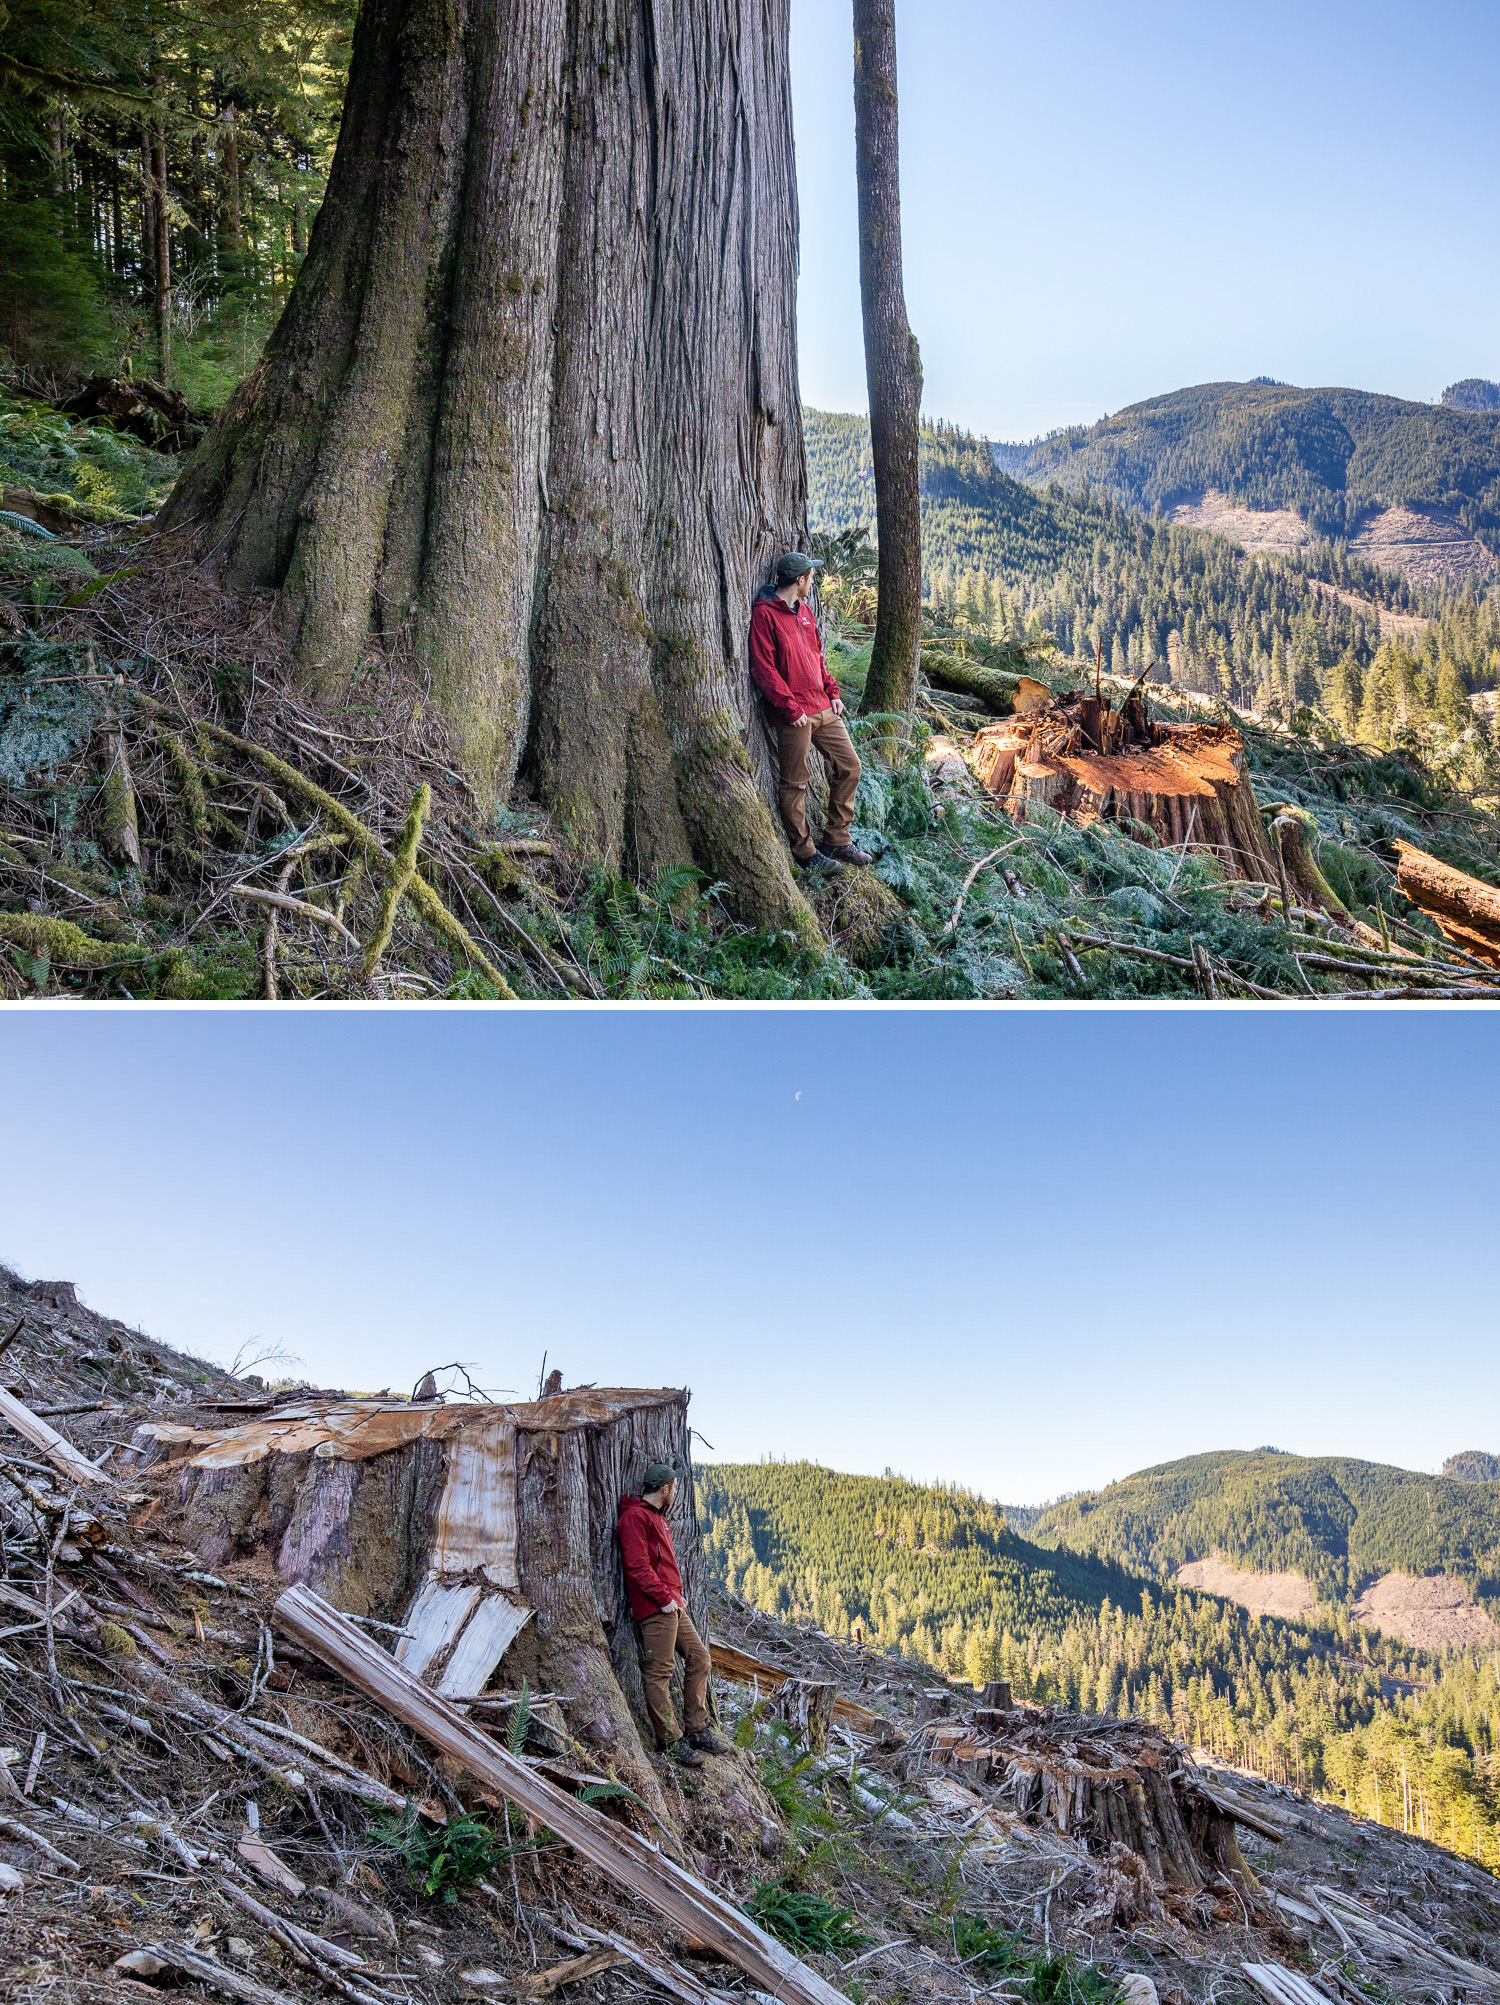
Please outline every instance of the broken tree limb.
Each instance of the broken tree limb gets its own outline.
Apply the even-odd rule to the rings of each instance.
[[[564,1986],[600,1975],[625,1960],[614,1948],[586,1952],[544,1971],[523,1975],[515,1982],[518,1997],[530,1999],[548,1998]]]
[[[233,887],[233,895],[300,917],[312,920],[340,933],[349,943],[357,948],[359,943],[355,935],[331,912],[310,902],[279,891],[267,890],[244,884]]]
[[[962,660],[948,651],[928,644],[921,649],[920,667],[929,682],[937,688],[975,697],[999,714],[1007,714],[1013,709],[1017,693],[1026,677],[990,668],[978,663]]]
[[[1407,898],[1435,921],[1446,938],[1493,966],[1500,966],[1500,889],[1457,870],[1411,844],[1398,840],[1393,844],[1398,856],[1397,885]]]
[[[46,1455],[56,1468],[74,1484],[110,1485],[113,1480],[86,1458],[61,1435],[6,1389],[0,1387],[0,1416],[19,1434]]]
[[[367,980],[372,978],[391,939],[398,907],[415,874],[422,835],[431,806],[431,788],[425,783],[418,788],[407,817],[383,890],[375,926],[364,952],[364,975]]]
[[[55,1863],[76,1874],[82,1872],[82,1867],[20,1820],[0,1815],[0,1832],[7,1836],[36,1850]]]
[[[112,1967],[122,1975],[129,1977],[149,1977],[170,1969],[205,1986],[241,2001],[243,2005],[299,2005],[299,2001],[267,1988],[213,1959],[171,1943],[155,1942],[120,1957]]]
[[[301,1585],[289,1588],[274,1605],[277,1626],[485,1784],[556,1833],[602,1873],[641,1898],[692,1938],[704,1943],[788,2005],[840,2005],[840,1994],[719,1894],[633,1832],[572,1797],[508,1753],[385,1654],[327,1603]]]

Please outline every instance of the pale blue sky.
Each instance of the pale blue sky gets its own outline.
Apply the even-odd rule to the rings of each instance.
[[[693,1421],[722,1457],[810,1456],[837,1468],[953,1479],[1022,1503],[1206,1448],[1259,1445],[1360,1454],[1429,1469],[1460,1447],[1500,1448],[1494,1261],[1500,1092],[1493,1014],[847,1011],[823,1007],[759,1012],[21,1012],[0,1017],[0,1258],[32,1277],[74,1279],[90,1305],[220,1360],[257,1335],[286,1343],[318,1384],[408,1389],[428,1366],[462,1358],[487,1386],[534,1393],[543,1351],[574,1381],[691,1385]]]
[[[1187,384],[1265,374],[1304,385],[1345,384],[1425,401],[1461,375],[1500,377],[1500,129],[1493,98],[1500,67],[1500,7],[1488,0],[1260,0],[1252,7],[1185,0],[898,0],[906,295],[926,368],[926,410],[1001,438],[1026,438]],[[865,409],[854,199],[850,0],[791,0],[802,235],[801,366],[805,401],[828,409]]]

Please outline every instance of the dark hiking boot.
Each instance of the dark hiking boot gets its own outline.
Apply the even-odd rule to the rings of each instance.
[[[705,1727],[686,1736],[688,1743],[701,1754],[723,1756],[731,1753],[731,1746],[709,1728]]]
[[[815,849],[811,855],[805,858],[794,857],[794,861],[800,869],[810,872],[819,877],[832,876],[841,873],[843,865],[832,853],[821,849]]]
[[[869,866],[874,860],[871,854],[864,851],[851,842],[836,846],[821,849],[820,854],[834,860],[840,865]]]
[[[703,1756],[698,1751],[689,1737],[684,1736],[666,1750],[668,1758],[687,1768],[700,1768],[704,1766]]]

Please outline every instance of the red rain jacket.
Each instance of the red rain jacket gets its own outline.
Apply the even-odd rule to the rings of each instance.
[[[839,694],[837,684],[828,672],[814,614],[805,600],[790,611],[769,586],[758,595],[752,611],[749,641],[751,674],[777,724],[790,724],[828,709]]]
[[[633,1617],[642,1621],[663,1611],[667,1603],[685,1602],[681,1577],[667,1520],[661,1513],[636,1496],[621,1499],[618,1518],[618,1534]]]

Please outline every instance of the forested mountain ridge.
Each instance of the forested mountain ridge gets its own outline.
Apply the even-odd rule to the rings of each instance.
[[[1040,1546],[1095,1552],[1154,1577],[1217,1552],[1241,1568],[1305,1574],[1322,1600],[1347,1607],[1363,1579],[1383,1573],[1450,1574],[1480,1597],[1500,1596],[1500,1483],[1458,1480],[1348,1457],[1302,1457],[1264,1449],[1208,1453],[1142,1470],[1100,1491],[1073,1497],[1040,1512],[1028,1534]]]
[[[924,1663],[953,1679],[1010,1679],[1018,1697],[1109,1713],[1143,1715],[1214,1755],[1346,1802],[1362,1816],[1386,1816],[1416,1775],[1449,1842],[1488,1861],[1500,1855],[1500,1801],[1495,1786],[1500,1738],[1500,1655],[1474,1647],[1436,1658],[1364,1629],[1345,1606],[1297,1621],[1257,1615],[1229,1599],[1130,1571],[1105,1557],[1014,1536],[1002,1508],[957,1488],[835,1473],[814,1463],[700,1464],[694,1472],[705,1554],[714,1585],[765,1612]]]
[[[925,586],[933,613],[995,641],[1051,636],[1063,655],[1091,663],[1102,644],[1104,666],[1133,679],[1141,673],[1285,719],[1312,706],[1347,738],[1386,750],[1408,743],[1469,787],[1487,765],[1488,740],[1469,698],[1500,683],[1500,595],[1421,587],[1376,567],[1339,543],[1251,555],[1222,536],[1138,512],[1106,493],[1067,492],[1056,481],[1042,489],[1001,472],[989,443],[952,427],[931,425],[921,439]],[[809,410],[804,413],[811,527],[830,536],[870,523],[873,511],[867,423],[862,417]]]
[[[1029,482],[1098,487],[1128,505],[1148,511],[1212,490],[1258,509],[1295,509],[1322,537],[1348,537],[1371,507],[1403,504],[1451,513],[1492,550],[1500,549],[1500,412],[1450,404],[1428,405],[1344,387],[1309,389],[1259,381],[1207,383],[1146,400],[1089,425],[1070,428],[1022,448],[1016,469]]]

